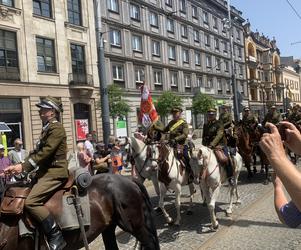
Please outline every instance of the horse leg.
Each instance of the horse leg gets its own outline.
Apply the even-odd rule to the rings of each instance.
[[[176,222],[175,220],[175,225],[178,226],[180,225],[181,215],[180,211],[181,201],[180,199],[181,195],[181,186],[182,185],[178,184],[176,185],[175,196],[176,194],[175,204],[177,213]]]
[[[226,215],[229,216],[232,214],[233,202],[234,193],[234,189],[235,187],[233,186],[231,187],[230,188],[230,199],[229,206],[226,210]]]
[[[190,202],[189,207],[187,213],[187,215],[192,215],[192,209],[191,211],[193,199],[194,197],[195,189],[193,183],[191,183],[187,186],[189,186],[190,196],[189,195]]]
[[[245,165],[247,169],[248,175],[248,179],[252,178],[253,176],[253,174],[251,170],[250,162],[246,161],[245,160]]]
[[[172,223],[172,219],[166,211],[164,207],[164,200],[167,190],[166,186],[165,185],[165,184],[160,182],[160,186],[159,184],[160,190],[160,194],[159,207],[161,210],[168,224]]]
[[[153,175],[151,178],[153,184],[155,189],[156,194],[159,196],[160,194],[160,190],[159,186],[158,177]]]
[[[203,200],[203,206],[207,206],[207,204],[210,200],[210,195],[209,190],[207,186],[205,181],[201,181],[200,184],[200,188]]]
[[[209,211],[212,225],[212,229],[215,230],[217,229],[219,225],[217,220],[216,217],[215,210],[215,206],[216,200],[219,194],[220,187],[220,183],[212,192],[211,198],[209,203],[208,206]]]
[[[102,233],[102,236],[105,247],[106,250],[117,250],[119,249],[116,241],[116,237],[115,233],[116,225],[111,225],[105,229]]]

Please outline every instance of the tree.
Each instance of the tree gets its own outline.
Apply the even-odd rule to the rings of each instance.
[[[113,122],[113,127],[114,135],[116,135],[116,118],[120,117],[124,117],[131,111],[130,107],[126,101],[122,99],[122,89],[118,86],[113,84],[108,86],[109,107],[110,113],[111,118],[112,116]]]
[[[155,106],[156,106],[156,109],[159,115],[164,118],[165,117],[170,113],[172,108],[176,106],[182,106],[182,101],[181,97],[174,94],[173,92],[169,91],[164,91],[160,97],[158,99]]]
[[[199,93],[193,97],[192,108],[192,110],[195,115],[200,114],[205,114],[210,108],[214,108],[215,104],[215,103],[214,99],[210,96],[202,93]]]

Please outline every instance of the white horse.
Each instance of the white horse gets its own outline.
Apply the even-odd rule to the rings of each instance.
[[[127,138],[127,142],[129,145],[129,155],[134,160],[135,164],[135,168],[137,173],[137,177],[139,181],[143,184],[146,179],[151,180],[154,186],[157,195],[159,195],[160,191],[159,192],[158,173],[157,163],[158,157],[158,147],[154,144],[146,144],[141,140],[134,137],[129,137],[131,138]]]
[[[170,216],[167,212],[164,207],[164,200],[166,193],[168,189],[175,191],[176,198],[175,203],[177,214],[176,220],[174,224],[176,225],[180,225],[181,216],[180,211],[180,207],[181,203],[180,199],[181,193],[181,187],[188,184],[188,174],[185,168],[183,168],[179,160],[175,157],[173,148],[170,147],[165,144],[159,144],[159,157],[158,164],[159,172],[158,176],[160,189],[160,197],[159,206],[161,209],[166,220],[169,224],[173,222],[172,218]],[[190,207],[191,209],[193,195],[195,190],[192,182],[189,184],[190,196],[190,206],[188,212],[191,212]]]
[[[193,172],[195,177],[194,182],[199,185],[205,199],[204,202],[206,202],[208,206],[209,211],[212,225],[212,229],[215,230],[218,228],[218,222],[216,218],[215,211],[215,203],[220,191],[221,184],[227,182],[227,178],[226,171],[218,162],[213,150],[209,148],[204,146],[200,146],[199,148],[193,150],[190,162]],[[237,204],[241,203],[237,187],[238,180],[239,174],[242,168],[242,158],[239,153],[235,153],[237,154],[233,157],[234,171],[234,186],[230,186],[230,201],[229,206],[226,210],[227,215],[232,214],[233,201],[234,193],[235,192],[237,201],[236,202]]]

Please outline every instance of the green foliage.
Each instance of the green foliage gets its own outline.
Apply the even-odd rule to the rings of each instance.
[[[155,105],[158,113],[161,117],[165,117],[166,116],[170,113],[171,109],[175,107],[181,107],[182,105],[182,101],[181,97],[174,94],[173,92],[169,91],[164,91],[160,97],[158,99]]]
[[[192,104],[192,110],[194,114],[205,114],[210,108],[214,108],[215,104],[215,103],[214,99],[210,96],[202,93],[198,93],[198,94],[194,96]]]
[[[126,116],[130,111],[131,110],[130,107],[126,101],[122,99],[122,89],[118,86],[113,84],[108,86],[109,107],[110,111],[110,115],[114,118],[116,118],[120,116]]]

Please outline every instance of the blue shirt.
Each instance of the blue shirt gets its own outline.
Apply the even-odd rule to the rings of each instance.
[[[301,223],[301,213],[292,201],[291,201],[280,208],[280,212],[285,222],[285,224],[292,228],[294,228],[298,227]]]

